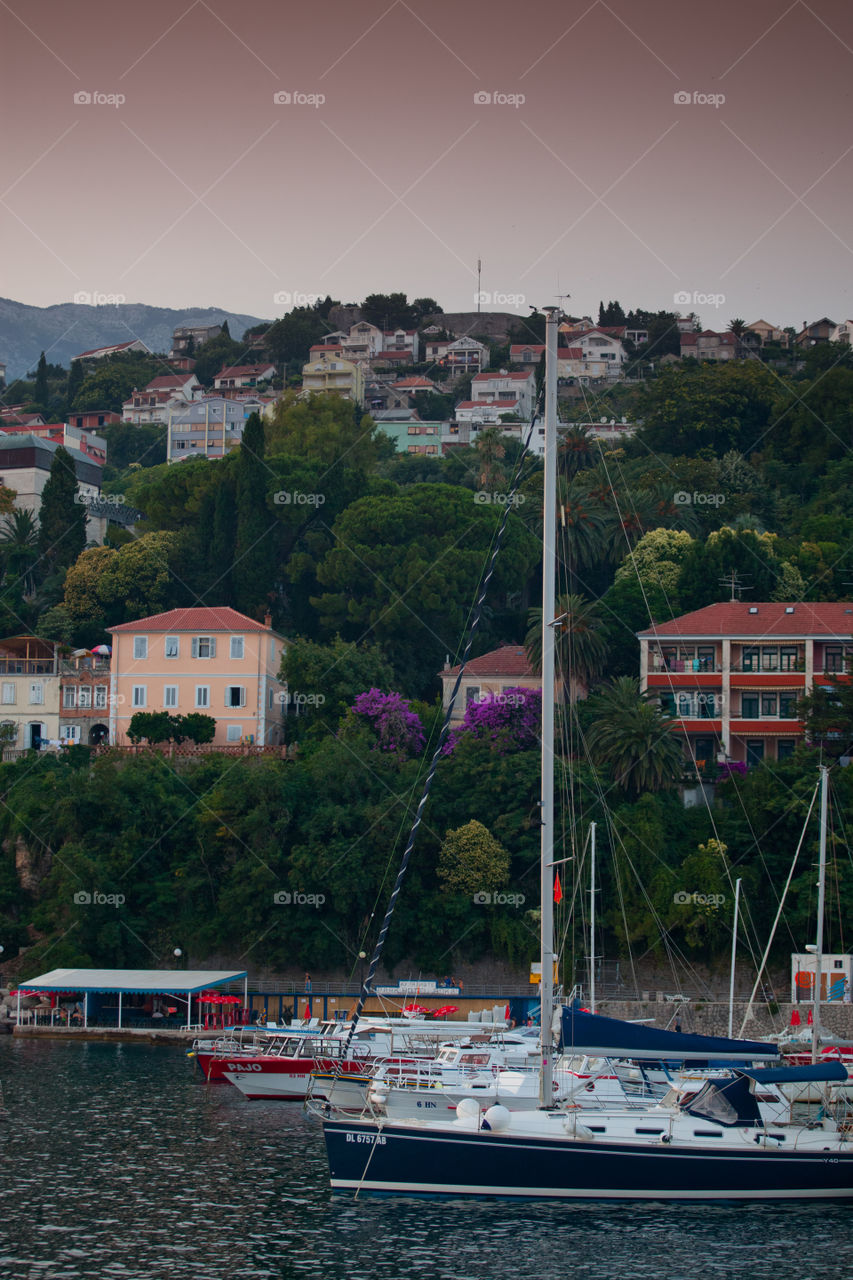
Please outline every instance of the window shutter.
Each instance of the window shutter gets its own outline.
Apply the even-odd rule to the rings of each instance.
[[[191,641],[191,654],[192,658],[198,658],[198,650],[199,646],[197,637],[193,637]]]
[[[216,655],[216,638],[211,636],[210,641],[210,657],[215,659]]]

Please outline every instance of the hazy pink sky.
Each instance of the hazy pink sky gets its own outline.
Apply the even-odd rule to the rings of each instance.
[[[853,8],[847,0],[719,0],[705,7],[671,0],[570,0],[566,3],[437,0],[428,6],[388,0],[306,6],[260,0],[251,6],[224,5],[223,0],[147,0],[144,5],[58,0],[10,0],[0,8],[4,62],[0,91],[6,121],[0,215],[5,250],[3,295],[42,306],[89,292],[172,307],[218,305],[267,317],[283,312],[276,294],[322,294],[353,302],[376,290],[435,296],[447,310],[472,307],[480,256],[484,291],[520,300],[496,306],[519,311],[569,293],[571,311],[593,312],[600,299],[619,298],[625,306],[672,307],[676,292],[725,298],[695,305],[708,327],[723,327],[734,316],[786,324],[851,317]],[[79,93],[125,96],[120,105],[74,102]],[[275,102],[274,94],[324,95],[322,104]],[[724,95],[719,105],[693,100],[693,95]],[[494,100],[496,95],[525,95],[520,105]]]

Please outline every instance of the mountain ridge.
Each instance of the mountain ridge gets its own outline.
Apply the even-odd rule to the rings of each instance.
[[[125,303],[98,306],[77,302],[60,303],[45,307],[35,306],[0,297],[0,360],[7,364],[7,383],[35,369],[42,349],[48,362],[69,367],[73,357],[86,350],[139,338],[154,352],[170,350],[173,329],[182,325],[221,323],[227,319],[232,337],[239,339],[247,328],[263,322],[264,318],[215,307],[166,308],[140,303]]]

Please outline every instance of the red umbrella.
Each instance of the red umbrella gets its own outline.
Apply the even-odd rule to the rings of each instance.
[[[793,1009],[791,1015],[790,1025],[793,1027],[797,1027],[801,1025],[801,1018],[798,1009]]]
[[[807,1025],[813,1025],[813,1012],[810,1008],[808,1012]]]
[[[403,1013],[411,1015],[418,1014],[424,1014],[428,1012],[427,1008],[423,1006],[415,1004],[411,1004],[404,1007]]]
[[[446,1016],[457,1011],[459,1007],[451,1005],[446,1005],[435,1010],[432,1016],[436,1018]]]

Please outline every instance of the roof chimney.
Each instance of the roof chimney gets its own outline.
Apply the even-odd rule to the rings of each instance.
[[[271,629],[272,623],[272,616],[269,611],[264,614],[264,627],[267,629]]]

